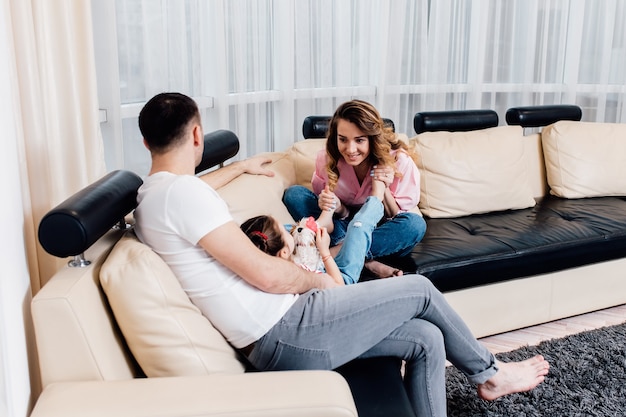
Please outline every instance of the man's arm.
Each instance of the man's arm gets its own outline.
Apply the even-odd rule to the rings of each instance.
[[[274,172],[263,166],[271,162],[271,158],[259,155],[241,161],[237,161],[216,170],[203,175],[199,177],[214,189],[217,189],[225,185],[242,174],[247,173],[257,175],[265,175],[270,177],[274,176]]]
[[[310,272],[303,269],[291,262],[275,256],[271,256],[259,250],[241,230],[235,222],[229,222],[210,232],[201,239],[199,243],[203,248],[220,262],[252,285],[265,292],[281,294],[301,294],[313,288],[323,289],[337,286],[336,282],[329,275]]]

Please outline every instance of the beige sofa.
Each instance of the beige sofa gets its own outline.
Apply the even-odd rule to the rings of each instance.
[[[127,268],[127,279],[140,278],[134,284],[147,286],[137,289],[137,307],[142,310],[143,317],[128,315],[129,322],[139,318],[147,332],[132,339],[132,333],[126,333],[126,339],[136,349],[144,349],[145,356],[140,360],[143,371],[153,377],[144,378],[118,329],[100,285],[102,265],[123,232],[109,232],[85,253],[91,264],[83,268],[63,268],[35,295],[32,305],[43,390],[31,416],[171,416],[357,416],[356,408],[346,381],[338,373],[327,371],[302,371],[263,373],[244,373],[244,367],[234,352],[188,300],[175,279],[154,253],[130,236],[123,237],[117,247],[116,268]],[[159,278],[153,282],[140,276],[146,266],[163,269],[160,274],[146,276]],[[127,283],[123,292],[132,297],[132,284]]]
[[[45,249],[59,256],[66,256],[82,247],[89,247],[70,261],[83,267],[67,266],[58,271],[32,300],[32,311],[43,391],[36,403],[32,416],[170,416],[301,416],[356,417],[357,409],[348,383],[340,374],[331,371],[244,372],[246,365],[239,355],[212,326],[189,300],[171,271],[158,255],[137,240],[132,230],[120,230],[119,224],[99,238],[103,227],[110,228],[135,200],[136,190],[141,181],[136,175],[127,171],[115,171],[81,191],[53,210],[42,221],[38,235]],[[127,205],[116,213],[115,207]],[[132,215],[124,219],[132,224]]]
[[[44,390],[33,411],[33,417],[50,416],[121,415],[142,416],[356,416],[357,412],[347,383],[339,374],[329,371],[300,371],[261,373],[244,373],[245,366],[236,353],[188,300],[167,266],[148,248],[137,241],[131,231],[111,230],[89,247],[85,255],[92,263],[84,268],[63,267],[34,297],[32,310]],[[583,267],[450,292],[444,294],[479,337],[616,305],[626,303],[626,259],[622,258]],[[296,143],[286,151],[267,154],[274,177],[243,175],[218,191],[228,203],[236,220],[241,221],[254,215],[271,213],[285,223],[293,221],[281,201],[283,190],[293,184],[309,185],[316,152],[324,146],[324,139],[309,139]],[[561,124],[525,137],[521,128],[506,126],[483,132],[483,139],[495,133],[499,138],[510,137],[518,143],[531,196],[543,196],[548,190],[541,135],[555,134],[557,143],[565,136],[593,135],[606,129],[623,136],[625,126],[574,125]],[[490,144],[479,141],[472,144],[478,152],[494,151]],[[428,161],[421,160],[422,179],[429,178]],[[420,136],[408,140],[423,147]],[[475,211],[481,209],[477,203],[465,205]],[[548,176],[558,171],[549,165]],[[422,193],[435,192],[423,188]]]

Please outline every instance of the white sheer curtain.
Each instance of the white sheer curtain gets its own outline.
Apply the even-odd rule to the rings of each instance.
[[[498,111],[503,125],[506,109],[515,106],[547,104],[577,104],[583,108],[583,121],[626,122],[625,98],[626,70],[626,2],[615,0],[436,0],[186,0],[116,0],[115,13],[117,36],[119,66],[104,71],[119,77],[119,104],[123,118],[119,136],[106,139],[110,150],[109,168],[126,167],[145,175],[149,162],[136,126],[136,117],[142,103],[160,91],[180,91],[200,99],[206,131],[221,128],[231,129],[241,138],[241,157],[268,150],[281,150],[300,137],[303,118],[311,114],[330,114],[340,102],[356,97],[373,102],[385,117],[393,119],[399,132],[413,134],[412,120],[415,112],[488,108]]]
[[[99,128],[95,63],[92,36],[90,3],[67,0],[0,0],[0,125],[2,129],[2,150],[0,158],[0,174],[2,178],[4,203],[0,207],[0,215],[5,224],[2,235],[0,290],[0,415],[10,417],[27,417],[40,389],[38,364],[29,308],[32,296],[66,260],[56,259],[42,250],[37,241],[38,222],[48,210],[105,173],[103,146]]]
[[[49,279],[58,267],[59,261],[44,251],[38,244],[36,233],[39,221],[47,211],[80,189],[102,176],[106,171],[98,115],[96,75],[91,22],[91,11],[89,3],[70,0],[9,0],[10,24],[10,53],[8,62],[13,65],[12,81],[15,119],[17,123],[16,143],[20,162],[23,191],[25,233],[31,277],[34,293]]]
[[[0,277],[0,416],[26,416],[29,410],[31,389],[30,385],[27,341],[28,335],[26,321],[31,317],[23,311],[30,300],[31,292],[27,258],[25,247],[23,207],[22,203],[19,159],[17,148],[17,128],[14,117],[13,88],[12,84],[14,71],[12,67],[9,34],[6,30],[10,25],[7,3],[2,1],[0,11],[0,87],[0,124],[3,134],[3,149],[0,153],[0,175],[2,179],[4,204],[0,204],[0,216],[4,221],[0,259],[2,270]]]

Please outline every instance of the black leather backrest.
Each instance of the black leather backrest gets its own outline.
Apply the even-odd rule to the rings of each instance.
[[[304,119],[302,130],[304,139],[319,138],[326,138],[327,133],[332,116],[309,116]],[[395,131],[395,125],[392,120],[387,118],[383,118],[384,125],[390,127]]]
[[[51,210],[42,218],[38,230],[38,239],[44,249],[49,253],[58,257],[76,256],[82,253],[116,224],[122,221],[125,215],[132,211],[136,206],[137,190],[142,183],[141,178],[133,172],[124,170],[118,170],[110,173],[94,183],[82,189]]]
[[[414,115],[414,129],[417,134],[425,132],[444,131],[468,131],[481,129],[498,126],[499,120],[497,113],[495,111],[486,109],[481,109],[477,110],[442,111],[428,112],[419,112]]]
[[[123,221],[124,217],[137,207],[137,191],[143,182],[138,175],[130,171],[118,170],[110,173],[94,183],[79,191],[51,210],[42,218],[38,231],[38,238],[43,248],[49,253],[58,257],[66,257],[80,255],[115,225]],[[227,130],[219,130],[204,135],[204,151],[202,161],[196,169],[196,173],[203,171],[223,162],[237,154],[239,147],[238,137],[232,132]]]
[[[508,109],[506,113],[506,122],[510,125],[519,125],[525,128],[538,127],[546,126],[561,120],[581,121],[582,116],[582,112],[581,108],[575,105],[543,105],[539,106],[516,107]]]
[[[195,170],[196,174],[222,163],[237,154],[239,150],[239,141],[237,136],[232,131],[226,130],[217,130],[204,135],[204,148],[202,160]]]

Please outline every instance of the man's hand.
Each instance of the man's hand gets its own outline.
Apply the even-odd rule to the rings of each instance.
[[[330,275],[326,273],[321,273],[323,274],[316,274],[323,278],[322,279],[321,281],[322,285],[318,286],[318,288],[323,290],[324,289],[332,288],[342,286],[344,285],[343,280],[339,275],[340,283]]]
[[[244,172],[255,175],[264,175],[270,177],[274,177],[275,173],[264,166],[272,162],[271,158],[261,155],[257,155],[241,161],[243,168]]]
[[[272,177],[276,174],[263,166],[273,161],[267,156],[258,155],[241,161],[237,161],[199,177],[214,189],[217,189],[227,184],[234,179],[245,173],[253,175],[264,175],[270,177]]]
[[[257,248],[234,221],[230,221],[216,228],[200,239],[199,244],[206,252],[210,254],[222,264],[253,286],[264,292],[284,294],[300,294],[315,288],[321,289],[333,287],[337,285],[331,276],[305,270],[291,261],[275,256],[270,256]]]

